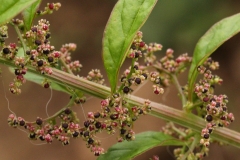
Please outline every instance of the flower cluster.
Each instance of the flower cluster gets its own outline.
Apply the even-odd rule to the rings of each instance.
[[[124,139],[129,141],[135,139],[135,133],[132,129],[133,122],[137,120],[139,116],[145,114],[151,110],[150,101],[146,100],[142,106],[131,106],[118,94],[114,94],[112,97],[101,101],[101,112],[89,112],[87,118],[84,122],[82,127],[78,124],[78,120],[75,113],[69,108],[62,109],[56,116],[50,117],[44,120],[44,119],[37,117],[36,122],[29,122],[25,121],[23,117],[18,117],[14,114],[10,114],[8,118],[8,124],[14,128],[18,127],[23,127],[27,130],[29,139],[32,140],[37,140],[44,141],[48,143],[52,143],[54,139],[58,140],[64,145],[68,145],[70,142],[70,137],[74,138],[81,137],[87,142],[87,147],[90,148],[94,155],[98,156],[104,152],[104,149],[100,147],[100,141],[95,138],[96,133],[100,132],[104,130],[110,134],[114,134],[118,128],[120,134],[118,138],[118,142],[122,142]],[[60,124],[55,123],[57,122],[56,118],[59,118]]]
[[[89,75],[85,78],[88,80],[96,83],[103,84],[105,80],[103,79],[103,75],[101,73],[99,69],[93,69],[87,74]]]
[[[163,127],[162,128],[163,133],[170,135],[176,138],[185,142],[186,146],[184,147],[174,149],[174,156],[178,159],[183,159],[184,155],[185,156],[189,158],[190,158],[190,156],[198,159],[202,159],[208,155],[209,150],[210,149],[201,144],[197,144],[195,147],[195,149],[191,151],[191,154],[187,153],[187,151],[185,147],[189,147],[188,144],[191,144],[195,140],[193,136],[191,136],[195,133],[190,129],[187,129],[179,127],[177,127],[171,122],[169,122]]]
[[[166,55],[160,59],[161,60],[155,62],[153,66],[156,68],[159,73],[160,80],[161,78],[160,84],[165,87],[169,86],[172,79],[171,75],[175,74],[176,75],[183,72],[190,63],[192,60],[192,58],[187,55],[189,54],[186,53],[179,56],[175,59],[173,53],[175,52],[171,49],[167,49],[166,51]]]
[[[159,44],[150,44],[149,46],[145,44],[146,43],[142,41],[142,32],[138,31],[135,37],[131,47],[129,50],[128,54],[128,58],[130,58],[134,61],[132,61],[132,66],[125,70],[120,80],[122,84],[122,92],[126,94],[127,94],[134,90],[130,87],[133,85],[137,86],[141,84],[146,80],[149,78],[149,73],[146,69],[146,66],[140,65],[137,61],[143,56],[143,52],[144,52],[145,62],[148,66],[152,65],[152,64],[156,58],[154,54],[153,53],[157,51],[161,50],[162,46]],[[158,77],[152,77],[152,73],[151,72],[150,77],[152,82],[154,83],[153,88],[153,92],[158,95],[159,94],[163,94],[164,91],[162,87],[161,89],[160,82],[160,78]]]
[[[61,7],[61,3],[47,3],[47,5],[44,9],[43,11],[39,10],[38,10],[36,14],[39,15],[52,14],[54,10],[56,11]]]
[[[61,66],[61,69],[64,71],[68,72],[68,68],[69,70],[70,68],[71,72],[74,71],[79,72],[81,70],[82,66],[78,60],[74,61],[71,61],[71,52],[75,51],[76,49],[76,44],[72,43],[68,43],[70,44],[66,44],[62,46],[60,50],[62,54],[61,59],[62,60],[63,60],[64,65]],[[66,67],[65,65],[66,63]]]
[[[232,122],[234,121],[234,117],[232,113],[229,113],[227,109],[228,97],[225,95],[215,95],[214,92],[214,84],[222,84],[222,79],[216,75],[212,75],[211,71],[205,67],[204,66],[200,66],[199,65],[198,70],[202,75],[203,73],[203,79],[199,81],[200,82],[195,85],[195,92],[198,97],[203,103],[201,107],[202,110],[205,115],[205,119],[207,123],[205,128],[202,130],[201,134],[202,138],[200,141],[200,143],[207,147],[210,145],[210,135],[215,127],[220,127],[227,126]],[[218,63],[208,59],[207,62],[209,68],[215,69],[219,67]]]
[[[160,44],[154,43],[150,43],[147,48],[145,53],[144,54],[144,61],[146,66],[151,66],[155,63],[156,59],[156,56],[153,54],[156,52],[162,50],[162,45]]]
[[[6,38],[8,38],[8,31],[7,33],[8,29],[7,25],[0,25],[0,44],[2,45],[5,41]]]
[[[64,109],[60,115],[59,113],[59,117],[61,121],[60,125],[55,124],[54,120],[53,119],[49,119],[48,121],[38,117],[37,118],[35,122],[29,122],[25,121],[22,117],[17,117],[13,114],[9,115],[8,120],[8,124],[16,128],[17,126],[21,126],[25,128],[28,131],[29,135],[29,139],[33,140],[37,140],[38,139],[42,141],[44,141],[48,143],[52,143],[53,139],[57,139],[58,140],[64,145],[70,144],[69,143],[70,137],[75,137],[73,138],[79,137],[80,133],[80,125],[76,123],[76,118],[74,114],[69,108]]]

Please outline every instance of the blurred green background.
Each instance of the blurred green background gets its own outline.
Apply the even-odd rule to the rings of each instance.
[[[188,53],[192,55],[195,45],[200,37],[215,23],[223,18],[230,16],[239,12],[240,5],[240,1],[232,0],[214,0],[210,1],[206,0],[159,0],[151,15],[142,29],[144,42],[157,42],[163,44],[163,51],[158,53],[158,57],[164,54],[166,49],[171,48],[175,50],[176,56],[183,53]],[[51,43],[56,49],[60,48],[62,44],[73,42],[77,44],[77,49],[73,55],[73,59],[79,59],[83,67],[80,76],[86,76],[91,69],[100,68],[106,78],[101,57],[101,41],[104,28],[113,7],[117,0],[60,0],[62,6],[60,10],[51,15],[41,17],[50,21],[50,29],[52,34]],[[0,159],[3,160],[64,160],[68,159],[77,160],[92,160],[96,159],[80,138],[76,140],[71,140],[69,145],[64,147],[56,140],[49,145],[34,145],[28,141],[27,134],[19,130],[8,127],[7,118],[10,113],[7,107],[7,103],[4,97],[4,93],[3,86],[0,86],[0,104],[1,108],[0,119],[0,127],[1,133],[0,144]],[[240,110],[239,108],[240,100],[238,96],[240,85],[239,58],[240,60],[240,35],[238,34],[221,46],[213,55],[213,59],[219,61],[221,67],[216,73],[220,75],[224,80],[223,86],[216,88],[216,94],[227,94],[229,97],[229,111],[234,113],[236,119],[234,123],[230,125],[230,128],[240,131],[239,123]],[[7,92],[7,96],[10,102],[10,108],[19,116],[21,116],[30,121],[34,121],[37,116],[46,118],[45,106],[50,96],[50,91],[45,89],[30,82],[28,82],[22,86],[22,94],[18,96],[11,94]],[[151,85],[146,84],[136,95],[180,109],[181,105],[176,89],[172,86],[167,89],[165,95],[161,96],[149,95],[152,91]],[[210,155],[205,159],[210,160],[224,160],[228,159],[235,160],[239,159],[239,150],[230,146],[221,146],[214,144],[210,146]],[[134,129],[137,133],[150,130],[159,131],[165,122],[150,116],[144,116],[137,121]],[[172,160],[172,147],[158,147],[136,158],[136,160],[148,159],[154,155],[158,155],[161,159]],[[67,104],[70,96],[57,92],[53,92],[53,98],[49,105],[49,114],[53,114]],[[93,98],[83,105],[85,112],[100,110],[100,102],[98,98]],[[5,91],[8,89],[8,84],[12,81],[14,76],[9,73],[7,68],[2,66],[3,73],[1,78],[4,82]],[[116,136],[109,137],[104,134],[100,134],[103,145],[106,149],[116,142]],[[80,105],[73,108],[78,113],[81,125],[84,119]],[[14,29],[10,29],[10,37],[9,42],[16,42]],[[187,78],[187,72],[180,76],[180,84],[185,85]],[[48,1],[44,0],[40,8],[43,9]],[[34,141],[34,144],[38,144],[40,141]],[[124,65],[127,67],[128,63]]]

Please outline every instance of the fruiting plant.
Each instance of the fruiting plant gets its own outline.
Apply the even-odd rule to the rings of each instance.
[[[159,59],[154,53],[162,50],[162,45],[157,43],[147,44],[140,29],[148,17],[158,0],[119,0],[112,11],[104,32],[102,46],[102,53],[103,61],[109,82],[110,88],[104,85],[104,79],[99,69],[94,69],[89,72],[88,76],[82,77],[78,75],[82,67],[78,60],[72,60],[71,55],[76,48],[76,44],[72,43],[63,45],[58,51],[51,43],[50,23],[44,18],[44,14],[50,14],[62,7],[60,3],[48,3],[43,10],[37,10],[42,0],[23,0],[15,2],[15,0],[2,1],[0,9],[1,16],[0,21],[0,63],[9,66],[15,77],[9,84],[9,92],[17,95],[25,91],[20,88],[27,81],[33,81],[48,89],[52,89],[64,92],[70,96],[69,103],[53,115],[47,114],[47,118],[37,117],[35,121],[31,122],[17,115],[12,110],[8,118],[8,124],[15,128],[20,128],[28,133],[29,139],[52,143],[56,140],[60,141],[63,145],[68,145],[70,141],[76,138],[81,138],[85,141],[87,146],[94,155],[99,156],[98,159],[130,159],[156,146],[177,146],[174,152],[175,159],[202,159],[208,155],[210,144],[216,142],[232,145],[240,149],[240,133],[224,128],[234,121],[234,117],[227,105],[228,101],[227,95],[223,94],[218,95],[214,93],[215,86],[222,84],[223,80],[218,76],[213,71],[219,68],[219,63],[209,57],[220,45],[240,31],[240,25],[234,25],[240,23],[240,13],[224,19],[212,26],[206,34],[198,41],[193,55],[183,54],[175,58],[173,49],[167,49],[164,56]],[[159,95],[164,94],[164,89],[172,84],[176,86],[182,105],[182,111],[148,100],[135,96],[131,94],[148,81],[152,83],[152,94]],[[151,131],[135,134],[133,125],[140,117],[144,118],[145,113],[168,121],[160,133]],[[94,111],[88,112],[84,122],[79,122],[78,116],[73,107],[75,105],[81,105],[87,101],[85,95],[95,96],[102,99]],[[97,136],[101,131],[117,137],[116,144],[107,150],[101,147],[101,143]],[[8,38],[8,27],[13,27],[18,35],[18,43],[8,44],[4,41]],[[181,87],[178,81],[177,76],[185,71],[190,66],[187,83]],[[131,59],[131,65],[122,73],[118,73],[126,58]],[[21,12],[23,19],[13,18]],[[32,24],[35,18],[39,19],[37,24]],[[155,155],[152,159],[159,159]],[[197,80],[198,74],[201,78]]]

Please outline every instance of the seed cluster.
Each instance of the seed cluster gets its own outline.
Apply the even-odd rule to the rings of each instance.
[[[202,130],[201,134],[202,138],[199,142],[207,147],[210,145],[210,135],[215,127],[220,127],[227,126],[232,122],[234,121],[234,117],[232,113],[228,113],[227,106],[228,101],[228,97],[225,95],[215,95],[214,92],[214,85],[217,84],[222,84],[222,79],[219,77],[212,74],[210,70],[203,66],[198,66],[198,70],[202,75],[203,73],[203,79],[201,80],[196,84],[194,92],[195,92],[199,99],[203,102],[201,108],[205,116],[204,116],[207,123],[205,128]],[[214,69],[218,68],[218,63],[214,62],[210,59],[208,59],[206,64],[209,68]]]
[[[64,71],[68,72],[67,69],[70,69],[73,73],[73,71],[78,72],[81,70],[82,66],[79,61],[79,60],[72,61],[71,58],[72,60],[71,56],[71,52],[75,51],[77,46],[73,43],[68,43],[70,44],[66,44],[62,46],[60,50],[62,54],[61,53],[61,58],[64,62],[66,65],[67,66],[62,65],[61,68]]]
[[[112,97],[101,101],[101,112],[89,112],[87,118],[83,123],[84,128],[79,126],[76,115],[70,108],[66,108],[61,111],[57,116],[46,119],[45,120],[39,117],[38,116],[35,122],[29,122],[25,121],[22,117],[17,117],[13,114],[10,114],[8,118],[8,124],[14,128],[18,127],[23,127],[27,130],[29,139],[32,140],[37,140],[44,141],[48,143],[52,143],[54,139],[58,140],[64,145],[69,145],[71,136],[73,138],[82,137],[83,140],[87,142],[87,147],[97,156],[104,153],[104,149],[100,147],[100,141],[95,138],[96,133],[104,131],[107,131],[108,134],[115,134],[116,130],[120,131],[119,132],[118,143],[126,140],[130,141],[135,139],[135,133],[132,129],[134,120],[135,121],[138,119],[140,115],[143,115],[150,111],[150,101],[146,100],[142,106],[132,106],[125,101],[119,94],[114,94]],[[56,123],[60,120],[59,124]]]
[[[171,122],[169,122],[163,127],[162,128],[163,133],[170,135],[180,140],[185,142],[186,146],[184,147],[174,149],[174,156],[178,159],[182,159],[184,155],[185,155],[187,151],[185,147],[189,147],[188,144],[192,144],[194,140],[194,136],[193,138],[194,132],[190,129],[183,128],[181,127],[177,127]],[[209,150],[210,149],[201,144],[196,144],[195,148],[191,154],[190,155],[196,159],[202,159],[208,155]]]
[[[105,80],[104,80],[103,76],[100,71],[99,69],[93,69],[87,74],[89,75],[85,78],[88,80],[99,84],[103,84]]]
[[[0,25],[0,45],[2,46],[4,43],[6,38],[8,38],[8,29],[7,25]]]
[[[132,66],[125,70],[120,80],[122,84],[122,91],[124,94],[128,94],[132,92],[134,90],[130,87],[133,85],[137,86],[141,84],[146,80],[149,79],[149,72],[145,69],[149,66],[154,62],[156,58],[154,54],[153,53],[157,51],[161,50],[162,46],[159,44],[154,44],[146,45],[146,43],[142,41],[142,32],[138,31],[135,37],[131,47],[128,53],[128,58],[131,58],[133,61]],[[155,74],[151,73],[150,76],[151,81],[154,83],[153,88],[153,92],[158,95],[159,94],[163,94],[164,90],[161,88],[160,84],[160,80],[159,76],[157,77],[152,76]],[[139,65],[138,61],[144,54],[145,60],[145,66],[143,65]]]

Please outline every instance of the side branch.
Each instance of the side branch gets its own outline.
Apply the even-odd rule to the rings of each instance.
[[[40,75],[57,83],[78,89],[86,93],[96,97],[104,99],[111,94],[110,88],[90,81],[84,79],[67,73],[56,69],[53,69],[52,75]],[[200,133],[203,127],[205,129],[205,121],[201,118],[193,114],[184,112],[156,102],[151,102],[152,111],[150,114],[159,118],[163,119],[167,121],[171,121],[175,123],[194,130],[195,131]],[[221,142],[240,148],[240,133],[234,131],[227,128],[216,128],[211,136],[212,138]],[[142,105],[145,99],[140,98],[132,95],[128,97],[129,103],[136,105]],[[0,57],[0,63],[7,65],[14,68],[14,64],[10,61],[4,59],[4,58]],[[35,69],[31,67],[28,67],[28,71],[36,74],[40,74],[39,72],[35,71]]]

